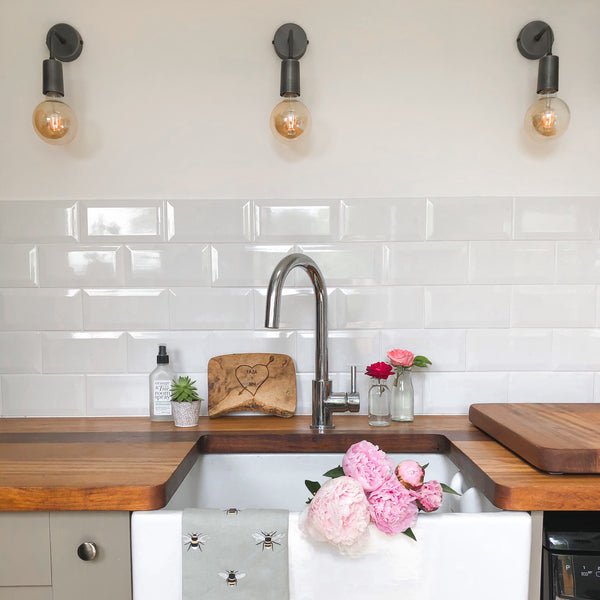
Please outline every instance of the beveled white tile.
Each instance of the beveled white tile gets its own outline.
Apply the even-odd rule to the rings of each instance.
[[[2,375],[2,384],[3,416],[24,417],[85,416],[85,387],[84,376],[80,375]]]
[[[426,198],[399,198],[397,199],[345,199],[341,201],[341,240],[346,242],[365,241],[394,241],[425,240],[425,232]]]
[[[297,397],[296,410],[295,415],[312,415],[312,381],[314,378],[314,373],[297,373],[296,378],[296,391]],[[361,404],[364,396],[361,395]]]
[[[281,259],[292,250],[293,246],[289,245],[266,245],[212,244],[212,281],[215,286],[267,286],[274,268]]]
[[[250,202],[243,200],[172,200],[167,203],[168,225],[168,239],[173,242],[239,242],[252,241],[252,227]]]
[[[142,416],[149,415],[149,378],[141,375],[87,375],[86,380],[87,402],[87,416]]]
[[[105,243],[109,240],[130,241],[146,240],[159,241],[164,239],[164,201],[160,200],[124,201],[86,201],[80,203],[82,224],[81,229],[81,238],[83,242],[96,241],[101,241]]]
[[[167,329],[169,325],[168,312],[168,291],[164,289],[133,289],[116,288],[112,289],[83,290],[84,329],[91,331],[100,330]]]
[[[39,276],[41,285],[50,287],[123,285],[124,281],[124,268],[123,249],[118,246],[82,246],[49,244],[39,246]]]
[[[211,357],[225,354],[244,353],[265,353],[272,352],[289,355],[295,360],[296,352],[296,336],[295,332],[265,329],[261,331],[221,331],[211,334],[209,349]]]
[[[0,373],[42,373],[42,347],[41,336],[39,332],[0,332]]]
[[[589,285],[571,286],[563,285],[549,286],[539,285],[537,286],[517,286],[513,288],[511,326],[516,327],[593,327],[596,322],[596,286]]]
[[[144,244],[128,245],[126,249],[127,257],[126,279],[129,284],[136,285],[184,286],[210,286],[210,276],[211,266],[210,247],[206,244],[172,244]]]
[[[212,333],[207,331],[164,331],[162,332],[132,332],[128,334],[127,355],[127,372],[132,373],[150,373],[156,366],[156,359],[159,345],[166,345],[171,367],[177,374],[185,372],[206,372],[207,364],[212,355],[211,343]]]
[[[513,199],[504,197],[475,197],[473,198],[430,198],[427,202],[427,239],[436,240],[507,240],[512,238]]]
[[[424,371],[464,371],[466,364],[466,331],[457,329],[441,330],[431,329],[427,330],[423,329],[412,330],[403,329],[401,330],[383,330],[381,334],[382,342],[382,351],[380,356],[372,361],[380,360],[387,361],[386,353],[396,348],[406,349],[417,355],[425,356],[433,363]]]
[[[35,287],[38,283],[38,252],[36,246],[31,244],[0,244],[0,255],[3,259],[0,263],[0,287]]]
[[[382,329],[407,327],[417,328],[423,326],[424,305],[423,298],[423,288],[415,286],[375,286],[362,288],[341,288],[336,291],[336,328],[343,329]]]
[[[42,334],[43,366],[44,373],[119,373],[125,371],[127,350],[126,343],[126,334],[119,332],[52,332]]]
[[[508,327],[510,322],[510,309],[511,291],[508,286],[431,286],[425,288],[425,326],[429,328],[448,328],[453,327],[472,328]]]
[[[468,270],[468,244],[464,242],[399,242],[386,244],[389,250],[389,266],[387,270],[386,282],[393,284],[415,285],[434,284],[458,284],[467,282]]]
[[[60,242],[72,242],[78,240],[77,213],[77,203],[72,201],[56,200],[52,201],[0,201],[0,242],[32,242],[37,243]]]
[[[592,239],[597,240],[599,235],[599,224],[600,212],[598,198],[556,197],[549,198],[516,198],[515,203],[515,239],[546,239],[550,240],[571,239]]]
[[[592,328],[594,329],[556,329],[554,332],[554,360],[552,364],[552,370],[563,371],[598,371],[600,366],[599,358],[600,356],[600,329]]]
[[[301,242],[334,241],[338,239],[338,201],[321,200],[283,201],[262,200],[254,202],[254,214],[256,234],[256,240],[262,242]]]
[[[254,323],[254,311],[252,290],[243,288],[175,288],[170,290],[169,301],[170,329],[239,329],[252,328]]]
[[[533,372],[511,373],[509,387],[509,402],[525,403],[530,402],[558,403],[581,402],[586,403],[594,401],[594,373],[558,373],[545,371],[547,372]]]
[[[368,364],[377,361],[380,353],[380,333],[376,331],[330,331],[328,336],[329,372],[349,372],[351,366],[356,365],[358,373],[363,372]],[[314,373],[315,365],[315,339],[314,332],[304,332],[298,332],[297,341],[297,369],[301,372]]]
[[[600,242],[572,241],[557,242],[557,281],[560,283],[600,283]]]
[[[37,330],[77,330],[82,328],[82,299],[80,290],[68,289],[2,289],[0,293],[0,329],[15,331],[22,330],[26,331]]]
[[[348,286],[361,285],[377,285],[384,282],[384,263],[385,253],[383,245],[375,243],[366,243],[362,244],[334,244],[312,245],[299,245],[299,251],[308,255],[317,263],[328,287],[335,285],[344,285]],[[308,277],[298,279],[299,285],[305,285],[303,281],[309,282]]]
[[[508,373],[425,373],[424,414],[468,414],[470,405],[476,403],[504,403],[508,401]]]
[[[470,244],[469,257],[469,283],[484,284],[553,283],[555,276],[555,247],[554,242],[536,241],[479,242],[475,241]]]
[[[552,346],[553,336],[551,330],[537,329],[501,329],[497,330],[473,330],[467,331],[467,371],[523,371],[534,370],[545,371],[552,363]]]

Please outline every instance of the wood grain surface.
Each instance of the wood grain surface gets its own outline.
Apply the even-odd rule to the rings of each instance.
[[[471,422],[492,437],[535,466],[544,471],[556,473],[600,473],[600,404],[565,404],[538,403],[510,404],[476,404],[471,406],[469,416]]]
[[[233,412],[250,411],[282,417],[291,417],[296,411],[296,376],[293,361],[290,356],[284,354],[262,353],[242,353],[218,356],[211,358],[208,364],[208,413],[210,417],[219,417]]]

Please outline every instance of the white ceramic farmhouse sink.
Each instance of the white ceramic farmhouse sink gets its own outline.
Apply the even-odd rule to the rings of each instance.
[[[381,600],[402,598],[409,594],[422,600],[437,600],[441,597],[469,600],[527,600],[531,533],[531,519],[528,513],[498,510],[474,488],[469,488],[454,464],[446,456],[433,454],[389,454],[395,463],[408,458],[429,464],[425,479],[437,479],[464,493],[460,498],[446,494],[440,511],[429,514],[421,513],[414,531],[418,541],[414,542],[404,535],[386,536],[371,526],[370,543],[363,555],[353,558],[343,556],[327,544],[319,544],[306,539],[298,528],[298,513],[302,510],[309,495],[304,485],[304,479],[325,481],[321,474],[342,463],[342,454],[216,454],[201,456],[167,506],[162,510],[133,512],[132,518],[133,600],[181,600],[182,509],[186,507],[229,508],[285,508],[290,510],[289,533],[290,600],[313,600],[342,597],[346,600]]]

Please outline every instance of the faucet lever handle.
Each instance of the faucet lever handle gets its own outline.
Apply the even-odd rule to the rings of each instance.
[[[357,390],[356,391],[357,377],[357,371],[356,373],[357,368],[355,364],[350,367],[350,392],[351,394],[355,394]]]

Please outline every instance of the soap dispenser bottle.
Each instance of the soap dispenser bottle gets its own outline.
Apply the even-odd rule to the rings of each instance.
[[[166,351],[166,345],[159,345],[159,351],[157,357],[157,367],[150,373],[150,401],[149,405],[150,413],[150,417],[152,421],[172,421],[173,419],[171,408],[170,395],[170,390],[172,382],[175,378],[175,374],[169,364],[169,357]]]

